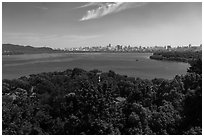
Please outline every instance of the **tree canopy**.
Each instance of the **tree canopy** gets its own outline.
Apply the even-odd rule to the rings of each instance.
[[[106,135],[110,134],[119,135],[117,134],[126,135],[138,134],[140,135],[169,134],[173,135],[178,134],[202,134],[202,60],[193,60],[186,75],[176,76],[171,80],[160,79],[146,80],[138,78],[136,79],[117,74],[112,71],[105,73],[98,70],[87,71],[77,68],[60,72],[44,73],[32,75],[12,80],[3,80],[2,89],[2,133],[5,135],[17,135],[26,134],[33,135],[37,134],[46,135],[64,135],[68,134],[73,135]]]

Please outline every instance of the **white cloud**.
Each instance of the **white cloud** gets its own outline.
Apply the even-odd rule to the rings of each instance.
[[[132,3],[116,2],[113,2],[109,3],[89,3],[83,6],[80,7],[85,7],[94,5],[98,5],[99,7],[95,9],[89,10],[87,11],[86,15],[81,18],[80,21],[83,21],[92,19],[99,18],[112,13],[116,13],[123,10],[136,7],[144,5],[146,3]]]
[[[90,2],[86,4],[78,7],[76,8],[82,8],[92,6],[98,6],[102,5],[102,2]]]

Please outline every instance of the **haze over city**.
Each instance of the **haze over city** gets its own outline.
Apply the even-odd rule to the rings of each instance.
[[[54,48],[67,48],[85,46],[105,46],[110,43],[114,45],[120,44],[138,46],[140,45],[145,46],[156,46],[154,45],[162,46],[166,45],[179,46],[191,44],[194,45],[200,45],[202,42],[202,3],[148,3],[112,3],[81,3],[76,3],[2,3],[2,13],[3,11],[2,20],[3,29],[2,31],[3,43],[9,43],[25,45],[30,45],[36,47],[48,46]]]

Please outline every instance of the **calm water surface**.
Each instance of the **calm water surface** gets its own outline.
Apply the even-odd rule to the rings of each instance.
[[[3,79],[11,79],[32,74],[43,72],[63,71],[67,69],[72,69],[76,67],[81,68],[87,70],[99,69],[105,72],[112,70],[120,74],[129,76],[133,77],[137,77],[151,79],[156,78],[154,77],[160,78],[164,78],[169,79],[173,78],[177,74],[185,74],[189,64],[185,63],[178,62],[162,61],[152,60],[148,57],[153,54],[149,53],[66,53],[68,54],[62,53],[54,53],[52,54],[36,54],[22,55],[2,56],[2,69],[3,73],[2,75]]]

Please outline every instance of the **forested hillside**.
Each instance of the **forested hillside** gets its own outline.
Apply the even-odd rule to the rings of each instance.
[[[59,134],[76,134],[80,135],[89,134],[93,134],[97,135],[104,134],[141,134],[172,134],[202,134],[202,60],[193,60],[187,74],[183,76],[176,76],[171,80],[159,79],[147,80],[138,78],[136,79],[116,74],[112,71],[104,73],[98,70],[86,71],[78,68],[61,72],[43,73],[12,80],[3,80],[2,91],[2,132],[4,135],[9,134],[50,134],[54,135]]]
[[[4,55],[8,55],[23,54],[29,54],[44,53],[49,53],[64,52],[60,50],[55,50],[51,48],[47,47],[40,47],[24,46],[20,45],[8,44],[2,44],[2,54]]]
[[[202,51],[160,51],[153,53],[153,55],[149,57],[151,58],[149,59],[164,60],[174,61],[185,62],[189,62],[195,59],[202,58]]]

